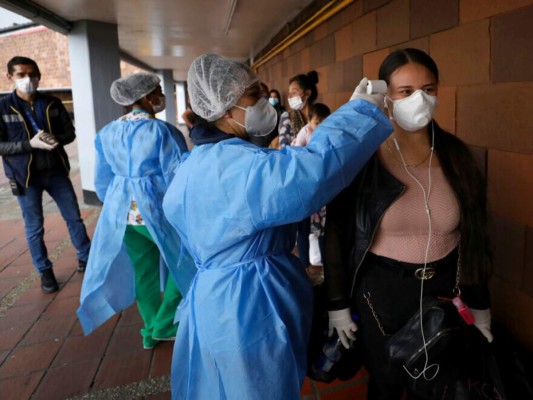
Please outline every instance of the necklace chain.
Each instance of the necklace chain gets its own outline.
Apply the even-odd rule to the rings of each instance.
[[[403,166],[403,164],[402,160],[398,159],[397,155],[395,154],[389,144],[389,138],[387,138],[386,143],[388,149],[391,154],[397,163],[402,164]],[[406,166],[415,168],[424,163],[429,157],[431,153],[431,148],[429,152],[424,158],[424,159],[417,163],[411,164],[405,164]]]

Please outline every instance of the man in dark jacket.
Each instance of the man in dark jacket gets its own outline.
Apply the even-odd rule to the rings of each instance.
[[[67,155],[63,147],[75,140],[75,130],[69,115],[59,99],[39,93],[37,89],[41,76],[38,66],[34,60],[18,56],[11,59],[7,65],[7,79],[15,85],[15,91],[0,100],[0,150],[6,175],[9,180],[12,191],[19,201],[24,221],[26,238],[34,266],[41,275],[41,287],[43,292],[50,293],[57,291],[59,287],[52,268],[52,264],[48,257],[44,241],[42,197],[43,191],[47,191],[56,203],[67,225],[71,240],[77,251],[78,263],[77,271],[83,272],[89,255],[90,242],[80,212],[73,186],[68,176],[70,168]]]

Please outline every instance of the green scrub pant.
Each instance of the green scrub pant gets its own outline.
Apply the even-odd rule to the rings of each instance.
[[[182,297],[172,278],[168,276],[164,293],[162,297],[160,291],[160,280],[159,265],[160,253],[146,226],[141,225],[135,226],[128,224],[124,238],[124,242],[135,273],[135,284],[136,300],[139,311],[144,323],[144,327],[141,331],[144,348],[153,348],[159,340],[170,340],[176,337],[177,325],[173,322],[177,307]]]

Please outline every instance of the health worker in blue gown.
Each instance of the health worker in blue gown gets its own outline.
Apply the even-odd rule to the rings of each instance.
[[[271,400],[298,399],[306,370],[306,351],[312,316],[312,288],[302,264],[292,253],[295,242],[295,223],[317,211],[353,180],[363,165],[393,130],[389,120],[375,104],[383,104],[383,97],[362,95],[366,85],[366,78],[358,87],[352,101],[342,106],[318,127],[308,147],[287,147],[282,150],[261,148],[249,142],[252,138],[266,135],[274,129],[277,117],[275,109],[261,95],[260,80],[247,66],[212,54],[205,54],[193,61],[188,73],[188,87],[192,110],[200,117],[190,133],[196,145],[179,167],[163,201],[163,208],[170,223],[177,229],[199,270],[178,310],[180,325],[175,342],[171,377],[173,399],[216,400],[266,399]]]
[[[96,136],[95,184],[96,192],[103,205],[96,229],[83,283],[78,314],[84,333],[88,334],[116,313],[128,307],[136,300],[144,325],[141,331],[144,349],[151,349],[162,340],[174,340],[177,328],[174,319],[178,305],[196,270],[194,263],[183,247],[178,235],[165,218],[162,208],[163,196],[172,178],[174,169],[188,149],[180,131],[170,124],[155,118],[155,114],[165,108],[165,99],[157,75],[141,72],[113,81],[110,91],[113,101],[124,106],[131,106],[131,112],[105,126]],[[165,265],[171,268],[172,278],[168,274]]]

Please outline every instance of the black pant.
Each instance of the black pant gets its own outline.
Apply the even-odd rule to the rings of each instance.
[[[445,376],[449,364],[444,360],[439,360],[440,371],[435,379],[428,381],[421,377],[415,380],[409,377],[401,365],[390,363],[384,347],[387,339],[402,327],[419,308],[421,281],[414,276],[414,271],[424,265],[403,263],[368,253],[362,266],[356,287],[354,299],[354,306],[359,315],[357,338],[363,350],[363,362],[369,373],[368,400],[399,400],[407,387],[408,399],[433,399],[438,393],[441,377]],[[454,251],[443,259],[429,264],[436,272],[432,278],[423,281],[424,295],[453,297],[458,252]],[[376,314],[375,316],[364,295],[369,296],[371,306]],[[379,320],[386,335],[384,336],[375,317]],[[428,365],[435,363],[430,359]]]

